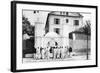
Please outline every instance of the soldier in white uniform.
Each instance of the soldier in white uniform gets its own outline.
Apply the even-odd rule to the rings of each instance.
[[[47,59],[49,59],[50,53],[49,54],[50,47],[47,47],[46,49],[46,53]]]
[[[58,47],[54,47],[53,50],[54,48],[54,60],[55,58],[56,60],[57,56]]]
[[[62,53],[61,58],[64,59],[66,57],[67,53],[67,47],[66,46],[62,48],[61,53]]]
[[[40,59],[41,55],[40,54],[40,47],[37,47],[36,52],[36,59]]]
[[[44,47],[42,50],[42,59],[45,59],[46,57],[46,49]]]
[[[57,48],[56,54],[56,58],[59,59],[60,57],[60,52],[61,46]]]

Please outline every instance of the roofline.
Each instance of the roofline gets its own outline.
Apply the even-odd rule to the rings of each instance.
[[[90,35],[92,34],[87,34],[83,32],[78,31],[74,31],[69,33],[70,34],[81,34]]]
[[[76,17],[83,18],[83,16],[74,16],[64,15],[54,14],[50,14],[49,12],[49,15],[59,16],[68,17]]]

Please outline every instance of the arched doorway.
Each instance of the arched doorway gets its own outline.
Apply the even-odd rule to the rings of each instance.
[[[51,46],[61,46],[62,39],[60,35],[54,32],[49,32],[45,35],[44,40],[44,44],[46,47]]]
[[[54,32],[48,32],[45,36],[45,37],[44,41],[45,39],[44,44],[47,48],[48,46],[47,50],[48,49],[50,54],[51,54],[52,57],[54,57],[54,50],[57,49],[58,46],[61,46],[61,42],[62,40],[60,35]]]

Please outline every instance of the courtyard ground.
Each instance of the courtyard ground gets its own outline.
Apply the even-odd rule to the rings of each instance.
[[[41,59],[37,60],[32,58],[23,58],[23,63],[32,62],[43,62],[56,61],[69,61],[82,60],[87,60],[87,57],[86,55],[80,55],[82,56],[77,55],[77,56],[66,57],[65,59]],[[88,56],[89,58],[88,60],[90,60],[90,56],[91,55]]]

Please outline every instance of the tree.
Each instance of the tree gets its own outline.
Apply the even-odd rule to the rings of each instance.
[[[28,17],[27,19],[24,15],[22,18],[22,27],[23,31],[22,29],[23,33],[23,34],[27,33],[28,28],[29,30],[30,22],[28,21]]]
[[[25,54],[29,53],[33,53],[35,50],[34,46],[35,42],[35,38],[32,36],[35,36],[35,31],[34,33],[35,27],[31,25],[29,20],[27,20],[29,19],[24,16],[22,16],[22,34],[25,35],[23,34],[28,34],[30,37],[30,39],[29,39],[24,40],[23,38],[23,57],[25,57]]]
[[[22,19],[22,28],[23,34],[27,33],[29,35],[34,36],[34,31],[35,27],[31,25],[28,19],[29,18],[26,18],[23,14]]]
[[[88,35],[91,35],[91,25],[90,21],[86,21],[86,25],[83,27],[82,28],[84,32],[87,36],[87,61],[89,59],[88,56],[88,50],[89,52],[88,47]]]
[[[87,35],[91,35],[91,25],[90,21],[86,21],[86,25],[82,28],[85,34]]]

